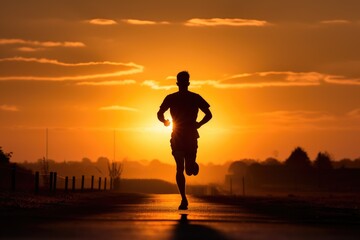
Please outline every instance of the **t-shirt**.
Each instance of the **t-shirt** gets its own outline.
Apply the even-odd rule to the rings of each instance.
[[[210,106],[200,95],[189,91],[184,92],[176,92],[165,97],[163,102],[160,107],[161,110],[165,111],[170,108],[170,112],[173,122],[173,131],[172,136],[181,135],[187,135],[193,136],[197,138],[199,137],[197,130],[196,123],[197,118],[199,109],[204,110],[208,109]]]

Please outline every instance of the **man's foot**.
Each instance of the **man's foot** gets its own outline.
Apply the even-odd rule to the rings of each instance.
[[[178,208],[180,210],[187,210],[188,208],[188,202],[185,198],[185,201],[184,198],[181,202],[181,203]]]
[[[192,165],[188,164],[185,167],[185,171],[188,176],[194,175],[195,177],[199,172],[199,166],[195,161]]]
[[[194,162],[192,174],[195,176],[198,175],[199,171],[199,165],[195,162]]]

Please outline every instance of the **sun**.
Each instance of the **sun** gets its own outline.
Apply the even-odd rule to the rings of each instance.
[[[171,133],[171,132],[173,128],[173,122],[171,118],[168,120],[170,121],[170,125],[168,126],[164,126],[164,124],[158,121],[154,122],[148,129],[149,131],[159,133]]]

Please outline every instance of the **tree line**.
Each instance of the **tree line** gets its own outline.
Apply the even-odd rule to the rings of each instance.
[[[338,161],[333,160],[328,152],[319,152],[313,162],[309,157],[306,151],[300,147],[296,147],[285,161],[281,162],[274,158],[269,158],[262,162],[258,162],[250,159],[246,159],[233,162],[230,166],[228,171],[229,173],[226,178],[227,183],[231,182],[234,186],[235,191],[242,189],[243,179],[245,178],[247,187],[258,190],[291,191],[338,191],[336,192],[360,191],[360,158],[354,160],[346,159]]]

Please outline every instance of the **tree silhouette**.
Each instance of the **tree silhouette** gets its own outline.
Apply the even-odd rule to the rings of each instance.
[[[108,163],[108,167],[109,173],[110,178],[112,178],[114,182],[114,189],[118,190],[120,187],[120,179],[123,169],[123,164],[119,162],[113,162],[112,164]]]
[[[244,161],[236,161],[232,163],[229,167],[228,171],[232,174],[241,176],[245,175],[246,172],[248,167],[248,163],[247,165]]]
[[[81,162],[86,165],[90,165],[92,163],[91,159],[90,159],[86,157],[85,157],[83,158],[82,158]]]
[[[314,162],[314,165],[315,169],[316,169],[324,171],[328,171],[333,169],[332,163],[330,155],[326,152],[322,153],[323,152],[319,152]]]
[[[290,168],[292,169],[296,169],[301,170],[307,169],[311,167],[311,162],[309,158],[307,153],[300,147],[296,147],[285,162],[285,165]]]
[[[3,151],[1,145],[0,148],[0,164],[9,164],[13,153],[11,152],[6,153],[6,152]]]
[[[281,165],[281,163],[278,159],[271,157],[270,157],[266,159],[262,162],[263,165],[267,165],[274,166],[274,165],[276,166]]]

